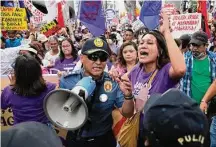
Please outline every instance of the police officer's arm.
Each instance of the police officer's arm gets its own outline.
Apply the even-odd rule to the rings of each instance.
[[[216,78],[214,81],[210,86],[204,96],[200,104],[200,107],[202,111],[205,111],[207,108],[207,104],[216,94]]]
[[[132,87],[130,82],[129,79],[126,79],[122,80],[116,79],[119,84],[120,89],[121,89],[120,93],[122,93],[122,97],[124,97],[124,101],[121,108],[120,109],[121,114],[125,117],[129,118],[133,116],[134,112],[134,98],[132,94]]]

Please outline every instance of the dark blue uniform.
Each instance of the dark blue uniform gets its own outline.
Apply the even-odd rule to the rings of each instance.
[[[95,91],[92,96],[89,96],[88,99],[90,99],[94,98],[93,103],[91,106],[89,117],[91,119],[91,123],[90,123],[87,128],[85,124],[81,137],[86,141],[90,143],[92,141],[97,140],[97,138],[103,141],[103,147],[109,146],[108,145],[108,139],[107,141],[99,137],[104,136],[104,138],[109,138],[106,133],[111,133],[112,135],[112,126],[113,122],[112,117],[112,111],[114,107],[118,107],[118,108],[122,107],[123,101],[124,101],[124,97],[122,91],[121,91],[117,82],[112,80],[111,77],[109,77],[108,73],[104,72],[102,77],[101,79],[96,81],[96,87]],[[79,70],[72,73],[60,79],[60,88],[69,89],[71,90],[82,78],[84,76],[84,72],[83,70]],[[99,144],[95,144],[96,146]],[[89,143],[88,145],[85,146],[89,146]]]

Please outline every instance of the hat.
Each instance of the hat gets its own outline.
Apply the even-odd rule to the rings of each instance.
[[[84,44],[82,48],[81,53],[87,55],[100,51],[104,52],[109,55],[109,51],[107,43],[102,39],[97,37],[98,38],[92,38],[87,40]]]
[[[37,54],[37,50],[33,48],[28,45],[24,45],[22,46],[21,46],[20,50],[25,51],[29,51],[35,53],[33,54]]]
[[[182,46],[182,49],[186,48],[188,45],[191,39],[191,36],[189,34],[185,34],[181,36],[180,36],[179,40],[180,39],[182,43],[181,42]]]
[[[194,43],[192,44],[202,45],[208,43],[208,37],[206,33],[202,31],[198,31],[194,33],[191,38],[190,44],[191,44]]]
[[[158,145],[168,147],[182,147],[180,146],[189,147],[202,147],[208,130],[208,125],[206,117],[200,109],[198,104],[192,99],[182,92],[177,89],[171,89],[163,94],[155,94],[151,95],[146,104],[144,108],[144,117],[143,122],[145,135],[149,140],[150,145],[154,146]]]
[[[189,34],[185,34],[179,37],[181,38],[178,39],[182,40],[186,40],[184,41],[188,40],[190,43],[191,37]]]
[[[2,131],[1,136],[2,140],[2,143],[1,143],[3,147],[62,147],[62,144],[60,139],[55,132],[56,131],[52,128],[47,126],[47,125],[37,122],[33,122],[29,121],[31,122],[26,122],[18,124],[8,129],[9,130]]]
[[[43,43],[44,42],[48,41],[48,38],[43,34],[39,34],[37,38],[38,41]]]

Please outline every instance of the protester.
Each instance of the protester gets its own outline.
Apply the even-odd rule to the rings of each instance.
[[[16,32],[16,38],[19,39],[23,39],[23,37],[22,32]]]
[[[189,49],[189,45],[190,47],[189,43],[191,39],[191,36],[187,34],[183,34],[185,35],[180,36],[181,44],[181,49],[182,53],[186,53]]]
[[[22,38],[16,38],[16,32],[18,31],[11,30],[6,32],[8,33],[8,39],[6,39],[5,44],[5,48],[16,47],[21,45],[21,42]]]
[[[209,49],[209,51],[216,52],[216,38],[215,36],[212,40],[212,43]]]
[[[143,120],[144,132],[143,132],[146,139],[145,146],[149,146],[156,147],[160,146],[167,147],[204,147],[204,143],[207,138],[206,138],[208,130],[208,124],[206,116],[201,111],[198,104],[184,93],[176,89],[171,89],[166,92],[162,94],[155,94],[151,95],[149,99],[146,103],[144,110],[145,114]]]
[[[139,62],[133,69],[129,74],[129,78],[131,82],[134,96],[136,101],[136,111],[141,112],[146,100],[151,94],[156,93],[162,93],[171,88],[175,87],[180,79],[182,78],[186,70],[186,66],[184,62],[184,59],[181,52],[175,42],[170,32],[168,16],[163,12],[161,14],[160,27],[160,31],[150,31],[144,34],[142,38],[138,47],[138,52]],[[138,146],[143,147],[143,139],[141,136],[138,140]],[[140,121],[142,121],[142,113],[140,116]],[[140,127],[140,131],[143,129]]]
[[[200,31],[193,33],[190,43],[191,47],[190,50],[192,51],[188,51],[184,56],[185,56],[185,60],[187,67],[187,71],[185,75],[181,80],[180,85],[180,90],[184,92],[190,97],[195,100],[198,104],[206,103],[206,102],[202,100],[202,99],[213,81],[215,79],[216,71],[216,60],[215,56],[213,52],[207,50],[208,37],[206,33],[201,31]],[[213,134],[215,134],[215,130]]]
[[[204,112],[208,111],[206,112],[208,113],[207,115],[212,119],[210,129],[210,138],[211,142],[210,147],[212,147],[216,146],[216,80],[214,80],[214,81],[208,89],[203,97],[201,101],[203,102],[201,103],[200,104],[200,109]]]
[[[61,72],[62,72],[61,74],[65,73],[65,74],[73,71],[73,70],[76,65],[76,64],[79,60],[78,54],[76,49],[75,48],[71,39],[67,38],[65,39],[61,42],[60,43],[60,54],[59,58],[56,59],[55,63],[53,68],[54,68],[60,71]]]
[[[209,87],[215,78],[216,71],[215,66],[216,68],[216,60],[215,55],[211,52],[206,50],[207,45],[208,41],[208,37],[206,33],[204,32],[198,31],[193,34],[190,43],[191,47],[191,51],[188,51],[185,55],[185,60],[187,67],[187,71],[185,75],[181,80],[180,85],[180,89],[187,94],[187,95],[196,100],[196,102],[200,104],[203,97]]]
[[[15,62],[14,69],[14,75],[11,75],[12,77],[11,85],[5,87],[1,94],[1,109],[5,110],[6,109],[10,107],[13,111],[14,125],[22,122],[31,121],[36,121],[46,124],[50,123],[46,116],[43,107],[43,101],[46,95],[51,91],[55,89],[56,85],[52,83],[46,82],[45,81],[42,76],[42,73],[40,65],[36,59],[30,55],[29,54],[25,54],[18,57],[17,58]]]
[[[62,145],[61,141],[55,132],[50,128],[42,123],[36,122],[30,121],[32,122],[27,122],[21,123],[12,127],[5,131],[2,131],[1,134],[1,146],[4,147],[48,147],[62,147]]]
[[[125,42],[132,41],[134,36],[134,33],[132,29],[127,29],[125,32],[125,36],[124,40]]]
[[[42,44],[42,45],[46,52],[47,51],[49,50],[49,47],[48,38],[43,34],[38,34],[37,41]]]
[[[48,74],[49,73],[47,69],[45,68],[44,67],[41,59],[38,55],[38,50],[37,52],[38,48],[33,44],[29,44],[29,45],[24,46],[20,48],[20,50],[19,54],[23,55],[24,54],[29,54],[35,58],[37,60],[41,67],[42,73],[43,74]]]
[[[131,88],[128,81],[119,81],[119,87],[117,82],[113,81],[104,70],[109,54],[108,46],[106,42],[99,38],[93,38],[86,41],[82,49],[82,54],[80,57],[80,59],[83,64],[83,69],[68,75],[61,78],[60,83],[60,88],[72,89],[79,80],[84,76],[91,76],[96,82],[96,88],[93,95],[90,98],[95,100],[91,102],[91,109],[89,104],[87,104],[89,109],[89,118],[91,118],[91,121],[84,125],[83,130],[80,136],[75,136],[77,135],[69,131],[67,135],[67,147],[71,146],[78,147],[116,147],[116,141],[113,135],[112,130],[112,118],[111,113],[114,106],[118,107],[122,114],[126,117],[130,117],[133,115],[134,107],[133,96],[131,92]],[[106,94],[105,99],[101,99],[102,94]],[[80,141],[76,139],[81,138]]]
[[[113,68],[117,71],[119,76],[123,76],[126,73],[130,73],[130,72],[134,67],[136,64],[138,60],[138,51],[137,47],[135,43],[130,41],[131,42],[127,42],[123,44],[120,48],[119,56],[118,57],[118,62],[111,68]]]
[[[1,49],[5,49],[5,44],[6,40],[2,35],[1,38],[0,42],[1,41],[0,43],[1,45]]]
[[[46,53],[44,58],[43,63],[45,67],[52,68],[54,65],[55,61],[59,56],[60,52],[58,38],[55,36],[50,36],[49,39],[49,43],[51,50]]]

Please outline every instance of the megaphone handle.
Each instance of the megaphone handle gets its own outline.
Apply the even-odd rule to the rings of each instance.
[[[81,89],[80,90],[78,95],[83,98],[84,102],[85,100],[85,91]]]
[[[84,129],[85,128],[88,130],[90,126],[91,120],[89,117],[85,125],[81,128],[76,131],[75,132],[76,136],[76,140],[81,140],[82,137],[81,136]]]

